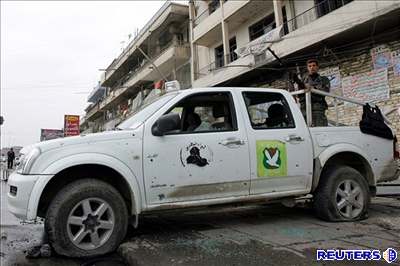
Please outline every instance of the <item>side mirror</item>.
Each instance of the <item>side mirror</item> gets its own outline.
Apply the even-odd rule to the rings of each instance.
[[[181,120],[179,114],[175,113],[170,113],[160,117],[152,127],[152,134],[155,136],[162,136],[166,133],[173,130],[179,130],[181,125]]]

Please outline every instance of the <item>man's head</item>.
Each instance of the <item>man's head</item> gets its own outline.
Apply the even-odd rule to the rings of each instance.
[[[318,73],[319,68],[319,64],[317,60],[315,59],[309,59],[307,62],[307,68],[309,75],[316,74]]]
[[[9,149],[12,151],[13,151],[13,148]]]

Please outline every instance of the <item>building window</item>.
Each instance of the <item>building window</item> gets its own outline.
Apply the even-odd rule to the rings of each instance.
[[[234,37],[229,40],[229,52],[230,50],[229,58],[230,62],[232,62],[236,60],[238,59],[236,58],[238,58],[236,53],[234,52],[237,48],[236,37]]]
[[[225,66],[224,53],[223,45],[221,45],[215,48],[215,68],[219,68]],[[229,40],[229,55],[227,55],[227,63],[235,61],[238,57],[236,53],[234,52],[237,48],[236,37],[234,37]]]
[[[267,33],[276,27],[275,18],[273,12],[272,14],[268,16],[257,22],[249,27],[249,31],[250,41],[251,41]]]
[[[212,13],[219,8],[220,4],[220,1],[218,0],[211,0],[208,5],[209,13],[210,14]]]
[[[318,17],[321,17],[343,6],[353,1],[354,0],[314,0],[317,8]]]
[[[221,45],[215,48],[215,67],[218,68],[223,67],[224,65],[224,52],[223,45]]]

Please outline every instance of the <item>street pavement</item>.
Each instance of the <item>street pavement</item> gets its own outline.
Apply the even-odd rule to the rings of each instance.
[[[316,262],[316,249],[378,249],[382,251],[390,247],[400,251],[400,198],[378,197],[372,200],[368,219],[352,223],[328,223],[315,218],[311,210],[307,207],[286,208],[279,204],[219,207],[213,207],[177,213],[167,212],[160,214],[143,216],[137,230],[131,229],[126,239],[115,254],[104,257],[109,262],[89,262],[85,260],[74,260],[56,256],[49,259],[41,259],[29,260],[25,259],[24,251],[31,246],[37,244],[44,228],[41,222],[32,224],[22,223],[9,214],[6,208],[6,183],[1,181],[1,265],[122,265],[110,262],[123,258],[128,265],[219,265],[332,265],[388,265],[384,260],[377,262]],[[390,265],[400,265],[400,259]]]

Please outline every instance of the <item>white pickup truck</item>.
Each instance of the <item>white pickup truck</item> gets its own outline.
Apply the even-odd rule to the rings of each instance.
[[[21,219],[45,218],[45,226],[50,242],[57,253],[74,257],[94,256],[115,250],[125,236],[129,220],[137,227],[139,215],[156,211],[239,202],[288,200],[312,194],[316,216],[329,221],[353,221],[366,217],[369,202],[378,182],[393,180],[399,177],[397,142],[361,133],[359,127],[308,127],[293,97],[287,91],[272,89],[248,88],[207,88],[167,92],[145,105],[136,113],[125,121],[114,131],[47,141],[23,149],[21,161],[17,171],[9,179],[8,194],[9,210]]]

